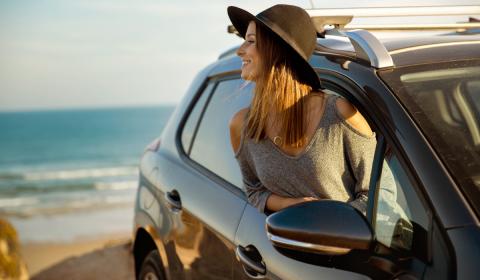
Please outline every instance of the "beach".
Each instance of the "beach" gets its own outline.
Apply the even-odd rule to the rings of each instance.
[[[27,266],[31,279],[107,279],[134,279],[134,268],[133,259],[131,253],[131,240],[127,237],[122,238],[116,237],[104,239],[79,241],[68,243],[36,243],[23,245],[21,251]]]
[[[35,217],[27,219],[21,219],[15,218],[10,221],[17,229],[20,239],[20,253],[26,265],[28,273],[32,279],[104,279],[108,273],[117,273],[119,277],[115,277],[111,279],[133,279],[133,261],[130,250],[132,237],[132,229],[133,209],[129,207],[99,211],[75,212],[47,217]]]
[[[174,107],[117,108],[0,113],[0,200],[0,218],[7,220],[16,230],[21,256],[32,279],[133,279],[133,264],[130,249],[132,240],[134,207],[138,181],[138,164],[146,145],[159,136]]]

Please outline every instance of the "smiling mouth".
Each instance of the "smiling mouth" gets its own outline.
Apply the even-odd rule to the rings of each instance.
[[[244,66],[251,63],[251,60],[242,60],[242,66]]]

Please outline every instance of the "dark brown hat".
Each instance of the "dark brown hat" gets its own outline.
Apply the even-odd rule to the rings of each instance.
[[[271,7],[261,12],[255,16],[244,10],[230,5],[227,10],[230,19],[233,25],[240,35],[244,38],[249,22],[254,21],[258,24],[260,24],[275,34],[289,46],[300,56],[303,65],[301,74],[305,77],[306,82],[315,90],[322,88],[320,81],[315,71],[308,62],[308,61],[314,50],[316,45],[316,30],[307,12],[303,9],[299,7],[290,5],[279,4]]]

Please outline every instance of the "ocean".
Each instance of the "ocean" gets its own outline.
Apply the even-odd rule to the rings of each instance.
[[[61,110],[26,112],[0,112],[0,215],[11,221],[16,228],[23,242],[71,240],[76,238],[94,236],[100,234],[110,234],[131,229],[133,220],[133,207],[138,179],[138,163],[145,147],[160,134],[174,108],[173,106],[153,107]]]

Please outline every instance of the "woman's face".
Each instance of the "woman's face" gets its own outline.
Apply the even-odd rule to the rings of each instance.
[[[239,48],[237,51],[237,55],[242,59],[241,75],[242,79],[247,80],[254,81],[258,76],[260,69],[260,59],[259,54],[257,49],[256,30],[256,26],[255,22],[251,21],[248,26],[245,36],[245,40],[243,44]]]

